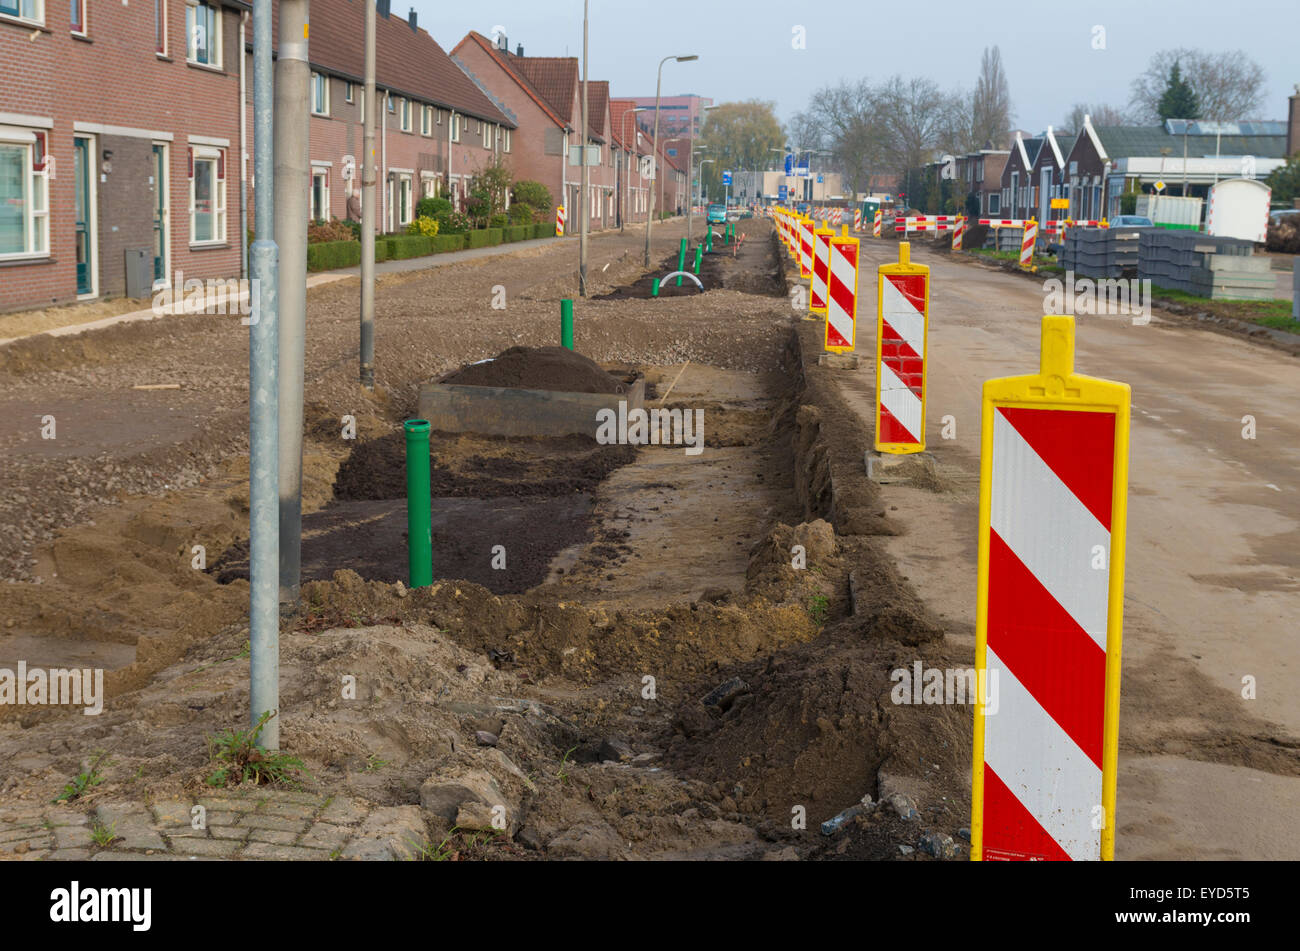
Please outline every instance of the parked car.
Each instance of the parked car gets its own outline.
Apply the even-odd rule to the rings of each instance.
[[[727,219],[727,214],[725,206],[720,203],[708,205],[707,215],[706,219],[708,223],[725,223]]]
[[[1110,227],[1154,227],[1153,221],[1149,217],[1136,215],[1119,215],[1109,220]]]

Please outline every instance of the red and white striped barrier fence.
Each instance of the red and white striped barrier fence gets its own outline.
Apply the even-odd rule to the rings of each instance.
[[[1074,317],[1043,317],[1040,373],[986,381],[983,390],[976,664],[971,840],[972,860],[1106,860],[1113,859],[1130,411],[1130,386],[1074,373]]]
[[[853,214],[853,232],[859,232],[862,230],[862,210],[859,208],[855,208]]]
[[[959,216],[953,233],[952,242],[952,250],[959,251],[963,250],[964,235],[967,225],[967,220],[965,216]]]
[[[882,237],[882,230],[883,212],[880,210],[875,210],[872,228],[872,237]]]
[[[901,242],[898,263],[881,265],[878,269],[878,311],[877,334],[875,448],[878,452],[900,454],[920,452],[925,449],[925,370],[929,301],[929,267],[910,263],[910,243]]]

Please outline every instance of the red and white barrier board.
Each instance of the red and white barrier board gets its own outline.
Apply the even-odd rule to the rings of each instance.
[[[557,205],[555,215],[555,224],[556,236],[561,237],[565,235],[565,226],[567,218],[565,207],[562,205]]]
[[[967,224],[967,220],[965,216],[959,216],[953,232],[952,243],[952,249],[956,251],[963,250],[964,235]]]
[[[925,370],[929,301],[929,267],[910,263],[910,243],[901,242],[899,263],[880,265],[878,272],[878,319],[877,324],[875,450],[898,455],[925,450]]]
[[[814,230],[814,249],[812,275],[810,282],[809,297],[809,312],[826,315],[829,277],[830,242],[834,232],[827,228]]]
[[[971,836],[973,860],[1091,860],[1113,858],[1130,398],[1129,386],[1073,373],[1074,318],[1066,316],[1043,317],[1041,373],[985,382],[983,400],[976,664],[978,691],[975,719]]]
[[[853,230],[856,232],[860,232],[862,228],[862,210],[859,208],[855,208],[853,214]]]
[[[814,225],[812,219],[804,217],[798,220],[799,249],[799,260],[801,277],[810,278],[812,274],[813,260],[813,237]]]
[[[872,237],[881,237],[882,231],[883,212],[880,210],[875,211],[872,229]]]
[[[1032,257],[1037,238],[1037,222],[1031,218],[1023,227],[1019,263],[1022,268],[1030,268],[1032,264]]]
[[[832,235],[829,239],[827,304],[824,347],[827,351],[841,353],[854,350],[855,345],[856,314],[858,287],[859,239],[841,235]]]

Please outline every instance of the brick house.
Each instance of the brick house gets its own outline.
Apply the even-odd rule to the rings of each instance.
[[[1075,138],[1073,134],[1060,132],[1049,125],[1043,137],[1043,144],[1031,166],[1029,181],[1033,187],[1031,206],[1032,216],[1040,222],[1068,216],[1064,210],[1053,210],[1050,205],[1053,199],[1066,198],[1068,189],[1066,181],[1066,160]]]
[[[504,35],[496,41],[471,30],[452,50],[453,58],[474,82],[519,117],[520,126],[525,129],[526,142],[516,161],[517,177],[540,181],[550,190],[555,202],[566,205],[570,232],[577,233],[581,168],[577,161],[583,137],[578,127],[581,120],[581,76],[578,58],[525,56],[521,45],[512,53]],[[617,221],[618,162],[610,147],[611,112],[608,82],[589,80],[587,144],[596,149],[598,161],[589,167],[590,194],[589,198],[590,228],[612,227]]]
[[[407,20],[388,13],[387,4],[380,4],[376,21],[376,99],[384,119],[376,131],[378,228],[382,232],[402,231],[413,220],[415,203],[422,197],[444,196],[460,209],[473,175],[498,161],[509,165],[514,155],[517,125],[443,50],[427,31],[419,27],[414,9]],[[361,219],[361,188],[359,164],[364,142],[364,0],[312,0],[308,56],[311,67],[310,102],[311,219]]]
[[[1036,214],[1034,191],[1031,175],[1040,151],[1045,145],[1045,138],[1041,136],[1025,137],[1022,132],[1017,131],[1007,160],[1002,171],[1001,184],[1001,213],[998,217],[1014,219],[1028,218]]]
[[[617,196],[618,222],[644,222],[648,216],[650,176],[650,138],[640,128],[636,120],[635,100],[611,98],[610,105],[612,138],[619,151]]]
[[[128,260],[144,278],[144,292],[173,280],[176,271],[201,279],[237,275],[241,268],[239,50],[251,7],[237,0],[161,0],[127,5],[79,0],[58,4],[45,0],[0,0],[0,307],[1,311],[126,294]]]

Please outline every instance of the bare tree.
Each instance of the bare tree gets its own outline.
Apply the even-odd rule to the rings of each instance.
[[[1129,124],[1129,120],[1123,110],[1103,103],[1092,104],[1082,103],[1075,103],[1065,117],[1061,128],[1073,132],[1082,131],[1084,115],[1089,116],[1093,126],[1116,126]]]
[[[969,134],[975,148],[991,147],[1000,148],[1006,146],[1011,124],[1011,107],[1008,82],[1003,68],[999,46],[984,48],[981,60],[980,74],[971,97]]]
[[[1176,62],[1180,64],[1183,77],[1190,86],[1199,104],[1201,117],[1211,120],[1225,121],[1255,117],[1264,100],[1265,71],[1243,51],[1212,52],[1198,49],[1172,49],[1160,51],[1153,56],[1146,70],[1134,80],[1131,89],[1130,107],[1137,118],[1153,123],[1159,121],[1158,105],[1166,87],[1171,67]]]

